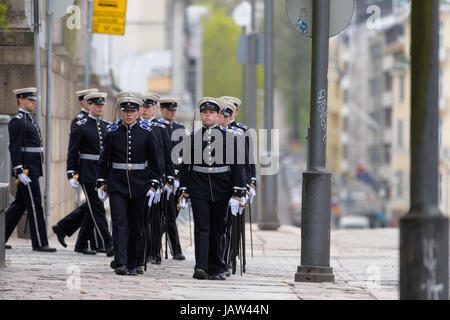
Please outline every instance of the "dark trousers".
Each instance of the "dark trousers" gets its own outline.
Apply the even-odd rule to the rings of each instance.
[[[224,254],[223,258],[225,262],[227,270],[229,267],[230,269],[231,261],[231,256],[232,252],[231,248],[232,242],[232,215],[229,209],[226,216],[226,223],[224,235],[222,243],[223,243],[224,249]]]
[[[87,209],[83,218],[75,247],[75,248],[80,249],[87,248],[87,242],[92,236],[95,228],[98,232],[99,239],[96,239],[99,246],[98,248],[110,248],[112,244],[112,238],[108,229],[108,226],[106,222],[106,213],[104,208],[104,204],[98,197],[97,191],[95,189],[95,185],[87,184],[79,184],[85,193]]]
[[[171,193],[168,202],[165,194],[162,201],[166,201],[166,208],[167,228],[169,241],[171,252],[173,256],[182,253],[176,221],[177,215],[176,202],[175,198]]]
[[[57,223],[58,228],[67,236],[72,236],[81,226],[84,217],[86,213],[89,214],[89,208],[86,202],[81,205],[71,212]],[[97,228],[93,228],[93,231],[91,235],[89,240],[90,244],[90,248],[93,250],[104,248],[101,239],[101,234],[97,230]],[[108,229],[107,218],[103,215],[99,217],[99,224],[101,224],[103,229]],[[82,247],[87,247],[86,243],[79,246]]]
[[[223,258],[223,238],[225,230],[226,214],[228,206],[228,200],[214,202],[200,199],[191,199],[194,221],[195,258],[196,262],[195,268],[199,268],[204,270],[213,275],[227,271]]]
[[[113,193],[108,196],[110,196],[111,216],[112,220],[114,256],[116,266],[123,265],[130,269],[137,267],[138,263],[138,251],[139,247],[138,242],[140,238],[141,228],[143,221],[145,207],[146,203],[144,197],[135,198],[131,199],[122,195],[119,193]]]
[[[42,202],[40,187],[38,177],[30,177],[31,181],[26,187],[22,182],[18,185],[15,199],[5,213],[5,241],[7,241],[20,220],[26,209],[27,211],[32,243],[32,247],[36,248],[48,245]]]

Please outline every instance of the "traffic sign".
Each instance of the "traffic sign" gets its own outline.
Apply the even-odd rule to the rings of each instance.
[[[92,26],[93,33],[99,33],[119,35],[124,35],[125,31],[125,23],[127,0],[95,0],[94,3]]]
[[[313,0],[286,0],[286,9],[289,20],[295,28],[298,31],[303,35],[312,39],[313,13]],[[352,19],[355,7],[355,3],[354,0],[330,0],[330,37],[333,37],[343,31],[348,25]]]

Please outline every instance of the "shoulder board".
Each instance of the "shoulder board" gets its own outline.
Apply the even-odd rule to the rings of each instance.
[[[144,129],[145,130],[150,131],[152,130],[150,126],[149,126],[144,123],[140,122],[139,124],[140,128]]]
[[[107,125],[113,124],[112,123],[106,120],[102,119],[103,122]]]
[[[239,128],[246,130],[248,130],[248,127],[243,124],[239,123],[236,123],[236,126]]]
[[[14,118],[21,119],[23,118],[23,114],[22,113],[18,113]]]
[[[112,123],[107,126],[107,130],[108,132],[112,132],[116,131],[119,127],[119,124],[120,120],[116,122],[114,122]]]
[[[184,126],[184,124],[180,122],[176,121],[173,122],[176,124],[182,126]]]
[[[76,124],[80,126],[86,123],[87,122],[87,118],[83,118],[85,119],[82,119],[76,122]]]
[[[225,131],[224,132],[228,131],[228,129],[223,127],[219,127],[221,131]]]
[[[169,124],[170,123],[166,120],[161,118],[157,120],[159,122],[165,125]]]
[[[151,121],[150,121],[146,119],[140,119],[140,121],[138,122],[143,123],[147,125],[151,124]]]
[[[80,120],[86,117],[84,113],[80,113],[75,117],[79,120]]]
[[[166,128],[166,126],[162,124],[157,122],[153,122],[152,124],[153,126],[157,126],[162,128]]]
[[[197,133],[198,131],[199,130],[194,130],[190,132],[190,135],[193,135]]]
[[[239,135],[243,135],[243,130],[239,128],[235,127],[230,127],[229,130],[230,131],[234,133],[235,134]]]

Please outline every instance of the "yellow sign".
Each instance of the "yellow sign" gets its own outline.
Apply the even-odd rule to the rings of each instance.
[[[125,29],[125,23],[127,0],[94,0],[93,19],[93,33],[101,33],[119,35],[124,35]]]

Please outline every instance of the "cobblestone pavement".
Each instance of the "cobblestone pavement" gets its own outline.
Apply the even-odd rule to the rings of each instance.
[[[398,299],[398,230],[390,229],[352,231],[348,230],[331,231],[331,262],[336,278],[335,283],[295,283],[294,277],[300,262],[300,229],[289,226],[283,226],[277,231],[261,231],[253,224],[253,259],[251,255],[249,225],[247,225],[247,272],[241,277],[239,271],[225,281],[196,280],[192,278],[194,263],[194,249],[190,245],[189,228],[187,223],[180,223],[179,228],[181,244],[187,259],[183,261],[172,260],[170,256],[160,265],[148,265],[148,271],[137,277],[115,275],[109,264],[111,259],[102,254],[90,256],[73,252],[75,236],[67,240],[68,248],[62,248],[53,233],[50,238],[50,245],[58,249],[57,253],[32,252],[30,240],[11,238],[9,242],[14,248],[6,251],[7,267],[0,270],[0,300],[7,299],[170,299],[219,300],[278,300],[331,299]]]

